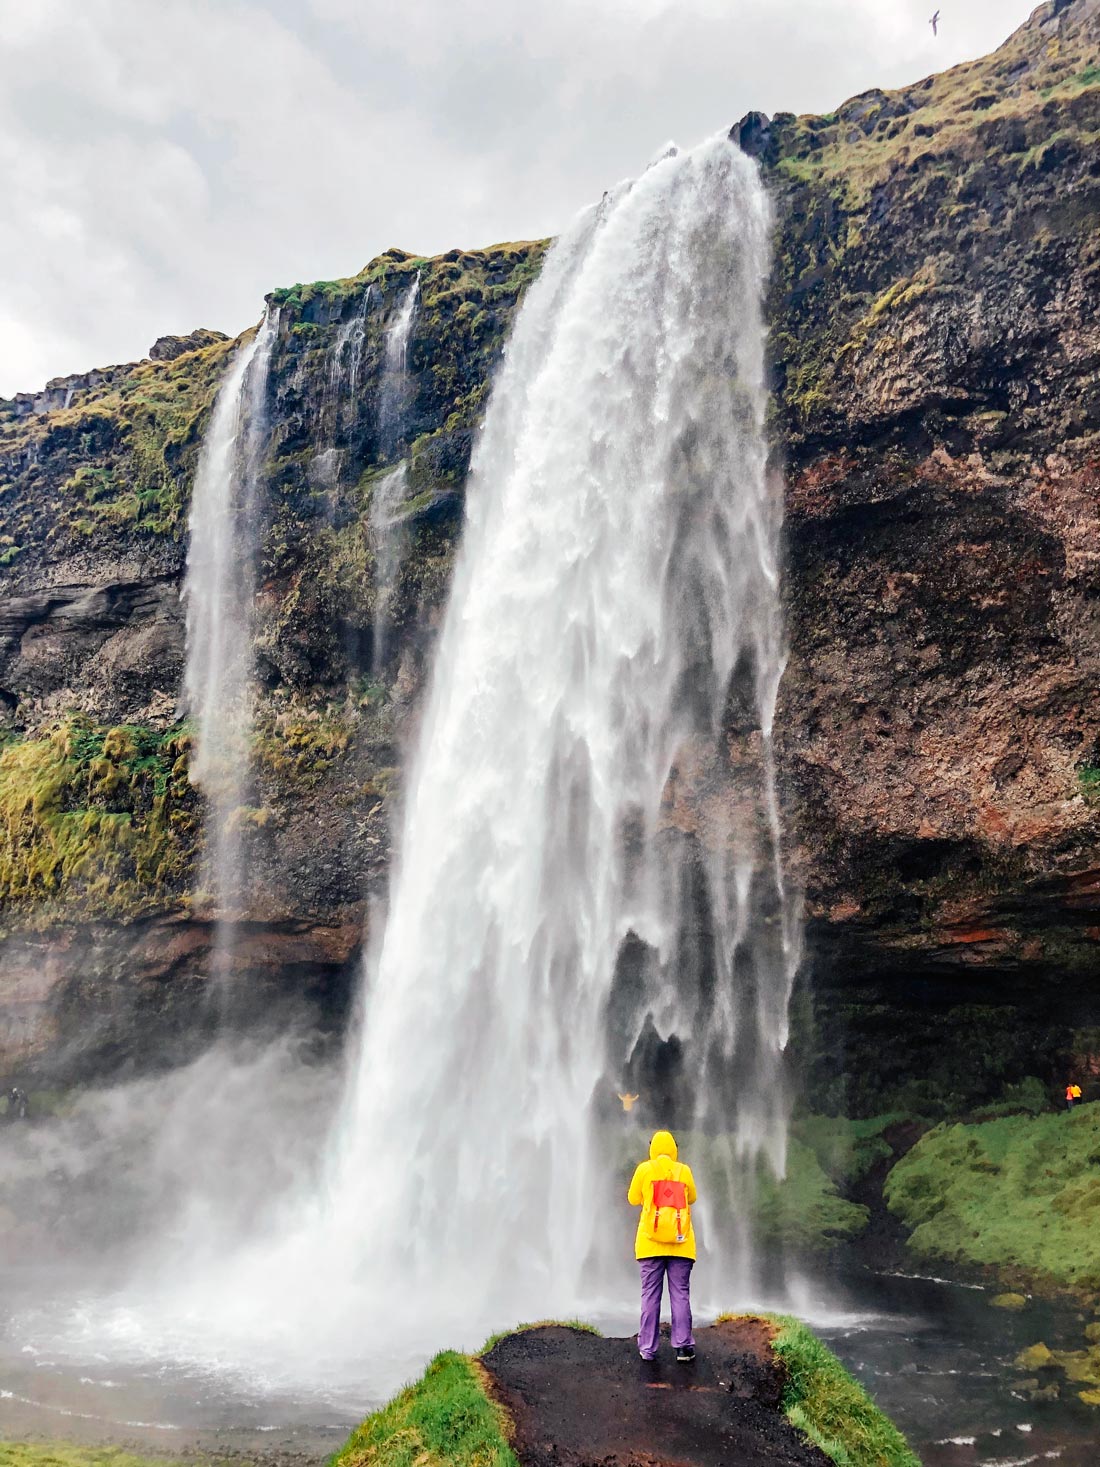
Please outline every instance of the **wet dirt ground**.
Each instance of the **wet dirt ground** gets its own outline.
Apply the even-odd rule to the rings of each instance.
[[[666,1339],[658,1361],[641,1361],[633,1338],[605,1338],[562,1326],[529,1330],[502,1340],[484,1359],[494,1390],[515,1424],[515,1450],[523,1467],[730,1467],[828,1467],[828,1459],[794,1431],[781,1413],[782,1377],[770,1351],[768,1331],[758,1323],[738,1320],[697,1330],[697,1360],[679,1365]]]

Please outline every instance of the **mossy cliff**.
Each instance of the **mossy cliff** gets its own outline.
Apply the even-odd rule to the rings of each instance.
[[[749,115],[734,133],[758,157],[777,204],[776,263],[769,306],[775,384],[773,438],[787,476],[789,666],[776,725],[793,872],[806,892],[815,1001],[800,999],[795,1025],[814,1108],[878,1114],[896,1105],[934,1115],[997,1095],[1006,1084],[1092,1054],[1100,915],[1100,642],[1096,635],[1100,531],[1100,15],[1093,0],[1047,4],[993,56],[893,92],[870,92],[824,117]],[[545,249],[537,242],[423,259],[392,249],[351,279],[278,289],[257,603],[254,779],[242,811],[251,885],[238,964],[243,991],[297,993],[306,982],[331,1015],[340,1013],[362,935],[365,900],[387,871],[393,803],[460,530],[470,445],[514,310]],[[159,342],[149,361],[52,383],[43,393],[0,404],[0,716],[11,740],[7,767],[45,781],[61,727],[129,731],[136,750],[180,740],[183,626],[180,602],[189,493],[201,440],[233,344],[210,332]],[[50,1057],[67,994],[110,1015],[111,1052],[152,1059],[147,1030],[123,1022],[125,992],[139,994],[178,1047],[190,994],[202,991],[213,914],[200,889],[200,809],[183,789],[154,810],[156,779],[127,765],[109,793],[90,768],[66,775],[55,805],[12,797],[4,891],[0,1071]],[[388,605],[385,649],[374,647],[378,589],[370,505],[398,463],[406,467],[395,515],[403,551]],[[383,401],[385,337],[416,279],[420,294],[397,398]]]

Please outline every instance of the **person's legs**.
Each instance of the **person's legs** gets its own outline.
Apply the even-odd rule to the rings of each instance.
[[[657,1355],[659,1346],[660,1315],[666,1262],[670,1261],[663,1257],[639,1259],[641,1282],[641,1313],[638,1340],[639,1353],[645,1358],[652,1359]]]
[[[690,1298],[690,1278],[694,1260],[680,1257],[668,1257],[667,1261],[668,1283],[672,1319],[671,1342],[674,1348],[694,1347]]]

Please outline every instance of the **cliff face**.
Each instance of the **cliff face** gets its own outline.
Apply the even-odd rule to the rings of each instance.
[[[827,1054],[849,1045],[848,1084],[903,1085],[917,1102],[960,1094],[960,1074],[981,1088],[1095,1040],[1074,1032],[1097,1024],[1100,900],[1097,587],[1100,568],[1100,4],[1045,6],[995,55],[895,93],[867,93],[826,118],[779,118],[750,130],[780,199],[781,221],[773,295],[779,433],[787,454],[791,658],[778,725],[808,904],[811,958]]]
[[[1100,0],[1047,5],[995,55],[894,93],[871,92],[824,118],[750,117],[735,132],[760,161],[777,199],[779,223],[770,313],[776,382],[774,436],[788,480],[789,665],[777,727],[794,867],[806,892],[819,1039],[804,1042],[818,1099],[871,1106],[890,1095],[950,1103],[962,1071],[975,1095],[1092,1041],[1100,919],[1100,706],[1096,701],[1100,575]],[[186,776],[190,735],[179,705],[186,508],[199,445],[232,344],[202,333],[157,344],[154,360],[70,380],[0,407],[0,778],[4,948],[0,958],[0,1072],[32,1063],[69,1072],[155,1057],[198,1035],[213,913],[198,885],[203,810]],[[257,624],[258,707],[247,840],[253,882],[233,966],[244,1011],[304,996],[339,1018],[370,892],[381,890],[398,777],[453,559],[472,435],[514,307],[542,257],[539,243],[419,260],[392,250],[354,279],[275,292],[279,312]],[[408,465],[398,517],[402,555],[383,656],[373,645],[377,577],[369,508],[387,470]],[[420,289],[396,431],[380,428],[384,333],[417,272]],[[361,321],[352,383],[346,343]],[[838,1047],[848,1047],[847,1079],[835,1080]]]

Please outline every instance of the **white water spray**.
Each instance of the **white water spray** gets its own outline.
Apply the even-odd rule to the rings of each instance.
[[[239,839],[232,818],[243,799],[250,767],[248,744],[252,715],[252,617],[259,538],[259,473],[266,440],[266,394],[271,355],[278,328],[278,311],[268,309],[252,341],[241,347],[219,391],[197,468],[189,522],[190,539],[184,593],[187,617],[186,704],[196,724],[196,747],[191,764],[191,779],[205,791],[209,801],[207,879],[218,915],[221,939],[227,939],[227,913],[242,901]],[[224,955],[224,941],[219,941],[214,959]]]

